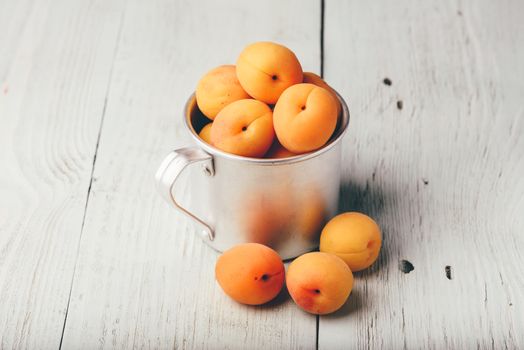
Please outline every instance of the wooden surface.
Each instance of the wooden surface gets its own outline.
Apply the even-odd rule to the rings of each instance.
[[[0,1],[0,228],[0,349],[175,348],[179,349],[296,348],[518,349],[524,347],[524,106],[524,29],[522,1],[376,1],[268,1],[257,4],[240,1],[41,0]],[[338,313],[317,318],[299,310],[285,294],[265,307],[243,307],[226,298],[213,279],[216,254],[199,239],[188,221],[168,207],[154,191],[153,174],[165,153],[189,142],[180,120],[182,105],[201,75],[216,65],[233,62],[243,46],[256,40],[275,40],[293,48],[306,70],[320,72],[347,99],[351,112],[350,130],[344,142],[341,210],[360,210],[374,216],[384,230],[384,246],[377,264],[357,276],[350,301]]]
[[[350,343],[360,348],[478,348],[524,348],[524,107],[521,100],[524,95],[524,26],[519,14],[524,10],[524,3],[516,1],[497,2],[471,0],[458,2],[424,2],[415,6],[410,2],[327,2],[325,9],[325,78],[348,99],[353,113],[351,130],[346,140],[344,158],[346,181],[344,206],[370,213],[384,230],[384,245],[378,265],[360,275],[355,284],[355,292],[344,313],[320,319],[319,348],[341,348]],[[408,274],[399,271],[399,263],[402,259],[411,262],[415,269]],[[451,280],[446,277],[446,266],[450,266]],[[383,84],[384,77],[390,79],[391,86]],[[396,105],[402,100],[402,110]]]

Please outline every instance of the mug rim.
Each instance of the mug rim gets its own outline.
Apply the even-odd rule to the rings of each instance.
[[[327,142],[330,142],[319,149],[312,152],[301,154],[295,156],[283,158],[258,158],[241,156],[225,152],[203,141],[198,135],[191,122],[191,113],[193,105],[196,105],[196,97],[194,91],[190,96],[186,102],[184,108],[184,123],[197,145],[214,157],[218,156],[219,157],[231,160],[262,165],[287,164],[305,161],[312,158],[315,158],[328,151],[340,142],[343,137],[346,133],[349,125],[350,117],[349,109],[346,103],[339,93],[335,91],[337,97],[341,104],[342,109],[341,124],[338,133],[335,138]]]

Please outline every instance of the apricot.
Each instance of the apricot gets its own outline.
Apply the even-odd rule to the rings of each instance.
[[[340,258],[335,255],[321,252],[311,252],[303,255],[294,260],[289,266],[287,273],[286,281],[287,287],[292,298],[297,305],[306,311],[315,314],[327,314],[336,311],[345,303],[349,296],[353,285],[353,276],[351,271],[345,263]]]
[[[348,212],[338,215],[329,221],[322,231],[320,239],[320,251],[335,254],[345,261],[346,263],[353,272],[362,270],[368,267],[374,263],[378,257],[382,241],[380,229],[376,222],[368,216],[364,214],[356,212]]]
[[[240,303],[252,305],[259,305],[268,302],[277,296],[284,284],[285,272],[284,266],[280,257],[275,251],[265,245],[254,243],[247,243],[238,245],[224,252],[217,261],[215,269],[216,278],[219,284],[226,294],[236,301]]]
[[[199,134],[199,137],[204,141],[209,144],[211,144],[211,131],[212,123],[208,123],[202,128]]]
[[[328,90],[312,84],[301,83],[290,87],[284,91],[275,106],[273,113],[274,128],[279,142],[288,150],[295,153],[303,153],[316,150],[323,146],[329,139],[335,129],[337,121],[337,116],[336,101]]]
[[[268,151],[265,156],[265,158],[270,158],[275,159],[291,157],[298,155],[288,150],[284,147],[277,141],[279,140],[275,138],[275,139],[272,145]]]
[[[237,77],[241,85],[247,93],[256,99],[269,104],[274,104],[285,89],[295,84],[302,82],[303,78],[301,65],[293,52],[285,46],[270,42],[258,42],[247,46],[241,53],[237,61],[236,66]]]
[[[330,92],[335,99],[336,100],[337,112],[337,116],[339,116],[342,108],[336,92],[333,88],[324,81],[321,77],[314,73],[310,72],[304,72],[303,75],[303,82],[313,84],[320,87],[324,88]]]
[[[219,112],[214,121],[211,131],[211,141],[214,146],[226,152],[247,157],[262,157],[270,147],[274,139],[274,133],[271,109],[265,103],[251,99],[245,99],[231,103]]]
[[[236,69],[234,65],[223,65],[213,69],[204,75],[198,83],[195,93],[198,107],[205,116],[213,120],[219,112],[219,111],[232,102],[250,97],[240,84],[236,75]]]

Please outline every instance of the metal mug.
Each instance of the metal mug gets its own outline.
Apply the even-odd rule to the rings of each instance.
[[[337,93],[342,109],[334,134],[323,148],[313,152],[286,158],[276,159],[249,158],[226,153],[206,143],[198,137],[198,132],[209,120],[198,110],[194,93],[188,100],[184,109],[184,123],[196,146],[177,149],[166,157],[156,173],[157,188],[162,196],[177,209],[188,216],[197,226],[205,242],[215,250],[223,251],[237,244],[248,242],[262,243],[275,249],[284,260],[293,258],[318,247],[319,234],[324,223],[337,213],[339,195],[341,164],[341,142],[349,123],[349,112],[345,101]],[[188,181],[177,181],[182,174],[191,173]],[[179,182],[187,186],[181,189],[176,186]]]

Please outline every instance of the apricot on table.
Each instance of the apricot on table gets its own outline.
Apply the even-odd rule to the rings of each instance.
[[[285,89],[292,85],[302,82],[303,78],[301,65],[294,53],[286,47],[272,42],[258,42],[247,46],[241,53],[237,61],[236,66],[237,76],[240,83],[247,93],[256,99],[269,104],[274,104]]]
[[[209,144],[211,144],[211,133],[212,123],[208,123],[203,127],[199,133],[199,137],[204,141]]]
[[[264,157],[267,158],[275,159],[292,157],[298,155],[288,150],[279,143],[277,138],[276,137],[272,145]]]
[[[265,103],[252,99],[244,99],[232,103],[222,109],[215,119],[211,131],[211,143],[216,147],[226,152],[242,156],[251,157],[262,157],[269,149],[274,139],[274,133],[272,115],[272,111]]]
[[[237,78],[236,73],[236,69],[234,65],[223,65],[213,69],[204,75],[198,83],[195,94],[198,107],[203,114],[210,119],[214,119],[220,110],[232,102],[251,97],[244,91]]]
[[[275,106],[273,112],[274,128],[279,141],[285,148],[294,153],[303,153],[315,150],[321,147],[328,141],[336,127],[337,119],[337,113],[336,100],[328,90],[313,84],[301,83],[290,87],[283,92]]]
[[[335,255],[321,252],[311,252],[303,255],[294,260],[289,266],[287,273],[286,281],[287,287],[292,298],[297,305],[306,311],[315,314],[327,314],[336,311],[345,303],[349,296],[353,285],[353,276],[351,271],[345,263],[340,258]]]
[[[224,252],[217,261],[215,269],[216,278],[219,284],[228,296],[240,303],[252,305],[259,305],[268,302],[277,296],[284,284],[285,272],[284,266],[280,257],[275,251],[265,245],[254,243],[247,243],[238,245]]]
[[[314,73],[310,72],[304,72],[303,75],[303,82],[313,84],[320,87],[324,88],[330,92],[335,99],[336,100],[337,112],[337,116],[340,115],[341,109],[341,104],[338,98],[338,96],[335,90],[328,84],[318,75]]]
[[[322,231],[320,239],[320,251],[335,254],[345,261],[346,263],[353,272],[362,270],[368,267],[374,263],[378,257],[382,242],[380,229],[376,222],[368,216],[364,214],[356,212],[348,212],[338,215],[329,221]]]

